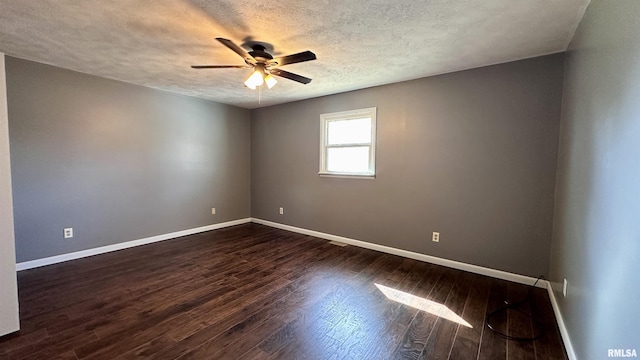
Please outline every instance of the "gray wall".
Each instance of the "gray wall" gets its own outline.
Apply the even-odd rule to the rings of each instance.
[[[551,262],[551,276],[556,289],[560,290],[563,277],[569,279],[568,297],[564,298],[559,290],[556,295],[578,358],[583,359],[605,359],[609,348],[634,348],[640,353],[640,309],[637,302],[640,297],[640,24],[640,2],[636,0],[592,1],[575,35],[566,59],[566,74],[564,86],[560,148],[558,161],[557,194]]]
[[[14,58],[7,57],[8,102],[17,258],[20,262],[233,220],[250,216],[250,114],[248,110],[87,75]],[[63,239],[62,233],[64,227],[74,227],[74,239]],[[211,207],[217,207],[217,215],[211,216]]]
[[[8,122],[6,94],[5,69],[5,55],[0,52],[0,290],[0,332],[1,336],[19,329],[19,321],[18,317],[19,311],[16,275],[15,268],[14,231],[13,220],[10,166]]]
[[[537,276],[548,272],[563,71],[563,54],[549,56],[432,77],[254,110],[251,114],[252,198],[252,216],[258,218],[525,275]],[[373,180],[318,177],[320,114],[377,106],[377,177]],[[440,243],[431,242],[432,231],[441,231]],[[280,206],[285,208],[284,216],[277,213]]]

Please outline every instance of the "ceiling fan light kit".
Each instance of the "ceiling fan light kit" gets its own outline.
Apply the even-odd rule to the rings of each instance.
[[[256,66],[256,70],[252,72],[250,76],[245,80],[244,84],[249,88],[253,90],[254,90],[259,86],[261,86],[264,82],[264,70],[260,69]]]
[[[269,89],[270,89],[277,84],[277,80],[270,74],[268,74],[264,79],[264,81]]]
[[[266,83],[269,90],[276,85],[277,81],[273,76],[278,76],[304,84],[310,83],[312,79],[279,69],[278,67],[290,64],[308,61],[316,59],[316,55],[310,51],[306,51],[281,57],[275,58],[267,52],[265,47],[259,44],[252,45],[252,51],[248,52],[228,39],[220,38],[215,38],[220,42],[239,55],[244,59],[246,65],[193,65],[192,68],[197,69],[232,68],[252,68],[253,72],[249,76],[244,83],[247,87],[254,90]]]
[[[263,65],[261,64],[256,64],[255,69],[244,82],[245,86],[253,90],[262,85],[266,84],[269,90],[278,82],[271,74],[267,73]]]

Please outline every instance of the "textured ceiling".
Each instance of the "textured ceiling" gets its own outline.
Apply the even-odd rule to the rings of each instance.
[[[278,1],[220,0],[0,0],[0,51],[9,55],[82,72],[248,108],[282,103],[552,53],[565,50],[590,0],[363,0],[351,1],[329,0],[282,0]],[[284,66],[284,70],[294,72],[314,79],[305,86],[282,78],[274,89],[262,91],[262,103],[258,105],[258,92],[245,88],[242,83],[249,73],[247,69],[193,70],[191,64],[244,64],[239,56],[216,41],[214,37],[225,37],[239,44],[249,41],[261,41],[272,45],[275,55],[286,55],[306,50],[315,52],[319,60]]]

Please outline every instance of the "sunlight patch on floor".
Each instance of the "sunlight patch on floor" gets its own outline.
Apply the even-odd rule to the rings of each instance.
[[[472,328],[472,325],[470,324],[451,310],[446,306],[442,304],[398,290],[382,285],[375,283],[375,286],[389,299],[400,303],[429,313],[448,320],[458,323],[467,327]]]

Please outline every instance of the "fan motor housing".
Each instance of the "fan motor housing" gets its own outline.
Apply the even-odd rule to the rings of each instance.
[[[259,62],[265,63],[263,62],[265,62],[273,59],[273,56],[265,51],[266,49],[264,46],[257,44],[252,47],[252,51],[248,53]]]

